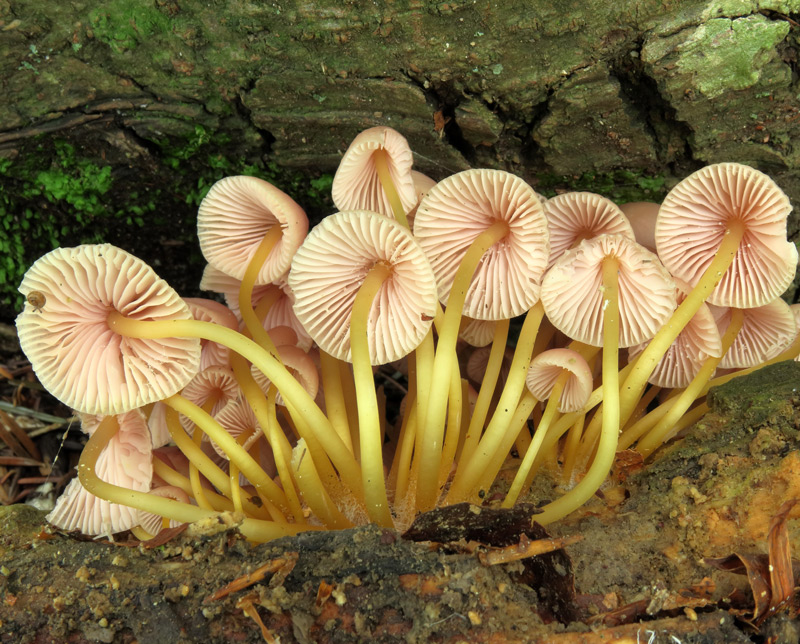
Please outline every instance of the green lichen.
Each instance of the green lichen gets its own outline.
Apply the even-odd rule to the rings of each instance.
[[[786,21],[772,21],[760,14],[734,20],[724,19],[710,20],[696,29],[694,35],[681,46],[678,65],[683,71],[696,74],[696,87],[709,98],[713,98],[728,91],[745,89],[754,85],[759,81],[763,66],[774,57],[775,46],[787,36],[791,25]]]

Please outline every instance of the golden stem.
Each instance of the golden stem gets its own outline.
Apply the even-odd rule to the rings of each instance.
[[[381,184],[392,208],[395,219],[403,225],[407,229],[409,229],[409,224],[401,200],[397,191],[388,166],[386,151],[382,147],[371,154]]]
[[[217,342],[248,358],[280,391],[285,401],[290,402],[296,412],[303,415],[308,426],[331,459],[345,484],[353,493],[357,499],[363,499],[363,492],[359,475],[360,469],[353,456],[335,432],[329,421],[306,391],[278,360],[252,340],[235,331],[216,324],[195,320],[143,321],[127,318],[112,310],[107,319],[110,328],[122,336],[144,338],[195,337]]]
[[[495,222],[475,238],[462,258],[451,287],[435,354],[429,399],[422,429],[421,452],[419,456],[419,484],[417,490],[417,506],[422,512],[432,509],[438,496],[438,487],[437,483],[441,456],[444,425],[448,402],[448,391],[451,381],[451,372],[458,372],[458,362],[455,350],[463,307],[473,276],[486,252],[496,243],[508,235],[509,229],[507,222],[501,220]]]
[[[597,451],[590,467],[583,479],[573,488],[563,496],[544,507],[543,512],[537,516],[537,521],[543,525],[562,518],[582,505],[594,495],[608,475],[615,457],[620,425],[619,380],[618,363],[619,325],[618,280],[619,261],[610,255],[603,260],[602,272],[604,305],[603,319],[602,389],[604,404],[604,410],[601,431]]]
[[[239,304],[240,314],[250,335],[256,342],[276,356],[277,352],[274,345],[254,310],[252,304],[252,294],[255,282],[264,263],[274,249],[282,239],[282,227],[277,223],[266,233],[249,262],[241,282],[239,292]]]
[[[509,431],[519,401],[525,386],[525,380],[538,330],[544,315],[543,305],[540,301],[528,311],[519,336],[506,382],[495,411],[477,447],[469,460],[460,462],[453,482],[446,498],[446,504],[458,503],[465,500],[472,495],[479,480],[491,462],[497,458],[505,458],[505,453],[497,455],[498,449],[504,442],[504,438]]]
[[[382,444],[377,400],[370,356],[368,323],[370,309],[382,285],[392,274],[391,269],[380,261],[372,267],[358,290],[351,315],[350,328],[350,343],[358,412],[359,435],[362,481],[367,510],[372,521],[387,527],[393,526],[386,490],[383,468]]]

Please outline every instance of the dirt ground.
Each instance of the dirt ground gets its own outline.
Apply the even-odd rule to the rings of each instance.
[[[533,642],[542,644],[759,642],[774,644],[799,641],[800,624],[795,618],[798,563],[792,555],[800,550],[800,505],[792,505],[800,496],[800,363],[781,363],[712,391],[709,413],[683,437],[644,463],[622,453],[609,484],[581,511],[547,529],[556,550],[540,556],[522,556],[535,544],[548,544],[548,535],[535,522],[536,507],[559,493],[545,471],[526,502],[510,511],[458,505],[421,516],[405,535],[370,525],[341,532],[310,532],[253,547],[237,535],[235,515],[173,532],[155,543],[79,539],[47,529],[43,512],[22,504],[0,506],[0,643],[135,642],[154,644],[181,642]]]

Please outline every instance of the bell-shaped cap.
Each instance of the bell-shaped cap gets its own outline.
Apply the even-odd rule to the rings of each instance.
[[[215,419],[229,435],[236,439],[246,432],[249,437],[245,442],[246,446],[256,435],[261,435],[260,426],[253,410],[244,398],[229,401],[215,416]],[[215,452],[225,460],[230,459],[227,455],[212,438],[210,442]]]
[[[152,452],[150,435],[146,420],[140,410],[134,410],[116,416],[120,429],[99,456],[96,467],[96,474],[103,481],[135,491],[146,492],[150,489],[152,477]],[[68,531],[77,530],[86,535],[112,535],[138,525],[137,509],[109,502],[89,493],[76,478],[72,480],[58,500],[54,509],[46,518],[51,524]],[[96,429],[103,417],[81,415],[82,430],[90,434]]]
[[[240,280],[244,277],[248,265],[265,235],[276,226],[281,228],[282,236],[260,269],[256,284],[270,283],[284,274],[288,269],[295,251],[302,242],[308,230],[308,221],[304,210],[286,194],[266,181],[251,176],[233,176],[224,178],[214,184],[200,204],[198,212],[198,240],[204,256],[209,263],[219,270]]]
[[[496,322],[484,320],[477,320],[463,316],[461,325],[459,331],[459,338],[474,347],[484,347],[490,344],[494,337]]]
[[[228,367],[215,366],[201,371],[189,382],[182,392],[183,397],[198,406],[212,405],[209,413],[213,416],[230,401],[238,398],[241,392],[240,388],[232,370]],[[193,427],[194,423],[182,414],[180,420],[183,427],[188,429]]]
[[[216,301],[204,298],[183,298],[194,319],[218,324],[234,330],[238,330],[238,321],[234,313],[226,306]],[[201,340],[201,359],[200,368],[205,369],[212,366],[229,366],[229,348],[218,343],[206,340]]]
[[[565,252],[583,240],[603,234],[620,234],[634,240],[634,234],[630,224],[620,208],[612,201],[600,195],[589,192],[567,192],[548,199],[544,206],[544,211],[547,218],[550,236],[550,254],[548,268]]]
[[[299,320],[322,350],[342,360],[350,361],[350,319],[357,292],[374,264],[383,263],[391,272],[390,277],[381,285],[370,309],[368,318],[370,358],[373,365],[394,361],[408,354],[417,347],[430,329],[437,307],[435,277],[425,253],[409,231],[396,221],[369,211],[350,211],[337,213],[326,218],[312,230],[295,256],[289,276],[289,284],[295,296],[294,310]]]
[[[290,373],[302,386],[312,399],[316,397],[319,387],[319,374],[312,358],[299,347],[287,345],[277,345],[278,354],[281,361]],[[256,382],[264,393],[268,392],[271,382],[263,373],[254,366],[251,366],[251,372]],[[282,397],[279,393],[276,397],[276,404],[285,405]]]
[[[615,257],[619,263],[618,277],[619,309],[619,347],[624,348],[650,340],[671,315],[676,307],[675,283],[655,255],[626,237],[618,235],[603,235],[582,242],[575,248],[566,252],[547,273],[543,282],[541,298],[546,315],[552,324],[572,339],[594,346],[603,346],[603,312],[607,302],[602,289],[602,262],[608,257]]]
[[[673,342],[656,365],[648,380],[651,384],[666,388],[685,388],[697,374],[705,361],[709,358],[718,358],[721,354],[721,341],[716,322],[708,306],[703,304]],[[647,342],[629,347],[628,353],[630,363],[647,347]],[[678,289],[677,294],[677,303],[680,304],[685,298],[685,293]]]
[[[417,203],[417,192],[412,174],[413,155],[406,139],[390,127],[378,126],[363,131],[355,137],[345,153],[335,174],[332,185],[332,200],[339,211],[360,210],[368,210],[394,218],[393,210],[378,176],[375,164],[375,153],[379,151],[384,154],[389,172],[405,213],[412,211]]]
[[[109,328],[107,317],[113,310],[132,320],[188,320],[193,316],[179,295],[145,263],[127,252],[108,244],[56,249],[37,260],[25,275],[19,289],[23,294],[38,293],[45,299],[45,304],[37,309],[28,304],[16,321],[20,343],[42,385],[65,404],[81,412],[93,414],[117,414],[163,399],[181,390],[197,371],[200,360],[200,340],[192,338],[137,339],[121,336]]]
[[[786,220],[792,206],[788,198],[768,176],[750,167],[734,163],[719,163],[702,168],[679,183],[669,192],[661,206],[656,225],[655,236],[659,258],[674,276],[694,286],[713,259],[725,234],[729,222],[738,221],[744,225],[745,231],[733,262],[707,300],[711,304],[744,308],[762,306],[779,296],[792,282],[798,262],[797,246],[787,240]]]
[[[796,330],[794,316],[788,304],[779,297],[764,306],[744,309],[742,327],[730,348],[720,363],[720,368],[745,368],[758,365],[780,354],[794,339]],[[710,308],[714,316],[721,335],[727,330],[731,319],[731,308],[712,306]]]
[[[591,369],[585,359],[580,354],[573,350],[565,348],[558,348],[545,351],[536,356],[531,362],[526,377],[526,386],[533,396],[539,400],[545,400],[549,398],[558,379],[564,371],[570,372],[558,402],[558,410],[563,413],[573,412],[582,409],[587,402],[593,390],[593,381]]]
[[[507,236],[492,246],[484,255],[473,277],[466,296],[463,314],[476,319],[491,320],[506,319],[523,314],[538,301],[541,281],[547,266],[549,251],[549,235],[542,205],[535,191],[519,177],[499,170],[476,169],[457,173],[437,183],[424,198],[417,210],[413,231],[430,260],[438,283],[439,298],[446,305],[454,278],[463,257],[474,240],[497,221],[505,221],[509,229]]]
[[[254,308],[273,287],[280,289],[280,295],[272,304],[262,322],[264,328],[268,331],[278,326],[291,326],[297,334],[297,345],[307,351],[311,348],[313,341],[293,311],[294,297],[284,275],[272,284],[256,285],[253,289],[251,302]],[[237,318],[240,318],[238,297],[241,281],[218,270],[207,264],[199,288],[223,294],[227,305]]]

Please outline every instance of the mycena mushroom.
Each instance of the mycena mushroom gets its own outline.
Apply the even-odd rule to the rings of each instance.
[[[393,525],[384,480],[379,417],[371,366],[396,360],[414,350],[428,333],[436,311],[436,285],[429,261],[420,246],[408,230],[394,220],[370,211],[346,211],[329,216],[313,229],[295,256],[289,276],[289,283],[295,295],[295,313],[322,350],[341,360],[352,361],[357,395],[361,464],[365,497],[370,518],[383,525]]]
[[[619,235],[603,235],[582,242],[574,249],[566,252],[546,274],[542,288],[542,301],[550,321],[567,335],[585,344],[603,347],[602,379],[603,414],[596,454],[584,478],[564,496],[545,507],[541,520],[549,522],[564,516],[581,505],[594,494],[608,474],[616,451],[619,431],[619,401],[618,348],[640,343],[653,336],[676,307],[675,285],[668,272],[653,254],[626,237]],[[585,437],[590,448],[593,444],[593,435]]]
[[[798,260],[797,247],[786,239],[786,221],[791,208],[788,198],[768,176],[750,167],[733,163],[720,163],[698,170],[675,186],[661,205],[656,223],[655,237],[659,258],[674,276],[693,287],[683,302],[642,353],[624,383],[621,396],[621,420],[624,425],[632,412],[654,366],[704,301],[714,304],[744,308],[764,305],[780,295],[793,280]]]
[[[432,508],[438,496],[438,469],[451,375],[457,372],[455,348],[462,313],[474,319],[502,320],[526,313],[538,303],[540,282],[546,268],[549,249],[547,224],[540,201],[534,190],[518,177],[498,170],[468,170],[443,179],[426,194],[416,213],[414,233],[430,259],[438,284],[439,297],[446,307],[435,355],[429,400],[422,426],[423,439],[420,457],[419,508],[425,510]],[[531,314],[518,343],[519,358],[505,389],[514,407],[524,385],[524,378],[541,315],[541,308]],[[457,473],[449,494],[454,500],[467,492],[479,471],[483,471],[484,457],[472,455],[469,474]],[[496,439],[512,416],[500,414],[490,425],[479,448],[484,456],[494,450],[487,445]]]

